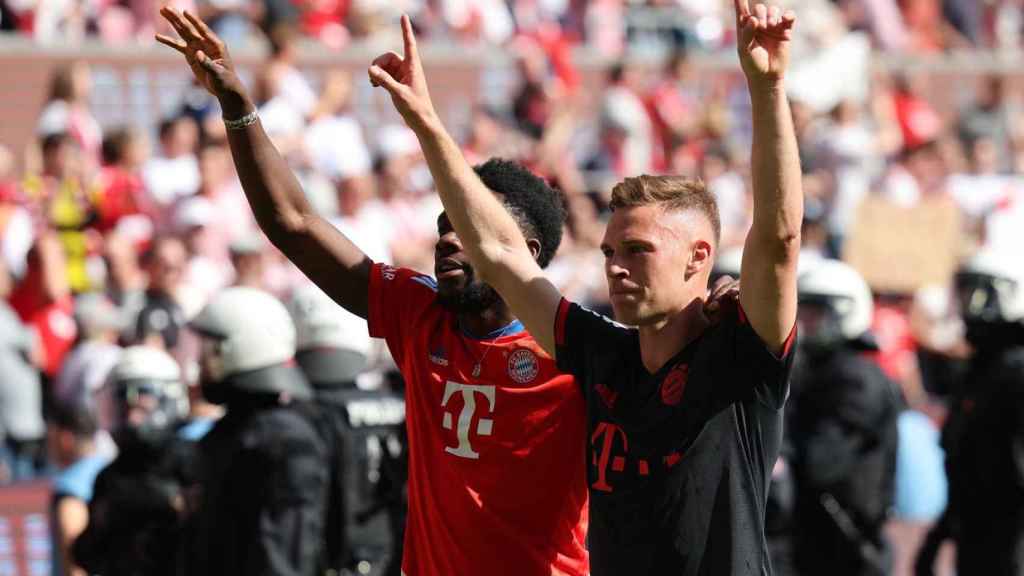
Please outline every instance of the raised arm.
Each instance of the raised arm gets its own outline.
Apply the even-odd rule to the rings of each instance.
[[[358,247],[314,211],[294,175],[268,137],[255,113],[256,108],[236,74],[226,46],[201,20],[186,11],[182,13],[165,6],[160,13],[174,28],[180,39],[157,34],[156,39],[182,53],[201,84],[219,100],[226,121],[242,121],[227,130],[232,157],[242,185],[257,222],[270,241],[316,284],[344,308],[364,319],[367,315],[367,299],[371,261]]]
[[[482,280],[495,288],[541,346],[554,357],[555,351],[554,324],[561,295],[555,286],[546,279],[516,222],[496,196],[485,186],[465,159],[459,147],[443,127],[431,102],[410,21],[406,15],[402,17],[405,56],[389,53],[376,59],[369,70],[370,82],[388,90],[397,109],[409,127],[416,133],[447,214],[460,240]]]
[[[749,86],[753,119],[752,172],[754,204],[753,222],[745,243],[741,273],[741,303],[753,329],[774,352],[779,353],[795,325],[797,305],[796,280],[803,206],[801,174],[796,137],[788,101],[784,88],[784,77],[788,64],[790,39],[796,16],[789,10],[784,15],[779,7],[757,4],[752,14],[747,0],[735,0],[740,61]]]

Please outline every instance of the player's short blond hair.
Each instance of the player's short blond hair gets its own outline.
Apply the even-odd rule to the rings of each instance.
[[[654,204],[673,211],[695,211],[705,216],[711,224],[714,234],[715,246],[719,243],[721,231],[720,218],[716,200],[701,180],[678,176],[658,176],[643,175],[627,178],[613,188],[610,206],[612,211],[621,208],[645,206]]]

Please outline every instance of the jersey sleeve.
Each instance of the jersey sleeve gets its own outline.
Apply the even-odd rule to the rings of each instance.
[[[629,336],[629,330],[606,317],[563,298],[559,305],[555,323],[556,359],[558,370],[574,375],[581,384],[587,380],[591,359],[611,357],[621,349],[621,345]]]
[[[368,328],[371,337],[385,339],[396,361],[400,363],[403,353],[404,343],[408,341],[416,317],[437,299],[437,285],[433,278],[407,269],[380,264],[374,264],[371,270],[368,299]]]
[[[714,388],[720,405],[734,402],[755,400],[772,409],[782,409],[789,394],[789,381],[795,354],[796,327],[795,324],[779,355],[774,354],[754,330],[741,306],[737,306],[736,312],[723,318],[715,336],[714,380],[718,383]]]

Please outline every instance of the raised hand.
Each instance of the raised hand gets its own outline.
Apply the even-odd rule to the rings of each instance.
[[[784,14],[779,6],[756,3],[751,13],[749,0],[734,0],[737,21],[738,49],[741,65],[750,85],[770,85],[783,79],[789,60],[789,45],[792,35],[792,29],[796,19],[795,13],[788,9]]]
[[[401,21],[404,44],[404,56],[389,52],[376,58],[368,70],[369,80],[374,87],[381,86],[388,91],[396,108],[410,128],[416,129],[423,126],[434,117],[435,113],[429,94],[411,22],[407,15],[403,15]]]
[[[713,324],[717,324],[726,312],[735,308],[739,304],[740,286],[739,281],[727,275],[719,278],[709,290],[704,302],[704,311],[705,315]]]
[[[160,34],[156,34],[156,40],[176,50],[184,55],[196,78],[210,93],[219,98],[241,95],[245,90],[236,74],[226,46],[206,24],[188,11],[180,12],[168,6],[164,6],[159,12],[167,20],[179,35],[179,39]]]

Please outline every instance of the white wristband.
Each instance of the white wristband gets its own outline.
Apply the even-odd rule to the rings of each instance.
[[[223,119],[225,127],[229,130],[236,130],[244,128],[253,124],[259,119],[257,110],[253,110],[253,111],[237,119],[231,120],[227,119]]]

